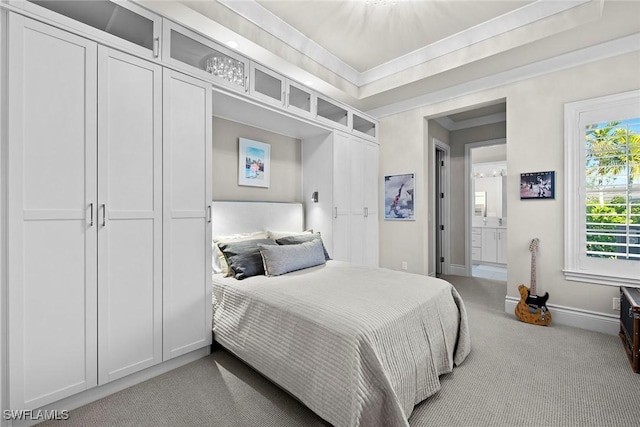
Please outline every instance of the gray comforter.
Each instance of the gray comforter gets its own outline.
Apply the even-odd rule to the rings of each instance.
[[[335,426],[408,426],[407,420],[417,404],[440,389],[439,375],[452,371],[454,365],[460,364],[470,352],[470,340],[465,307],[456,289],[448,282],[431,277],[334,261],[327,264],[276,277],[257,276],[240,281],[215,274],[213,286],[213,332],[217,342],[293,395],[324,419]]]

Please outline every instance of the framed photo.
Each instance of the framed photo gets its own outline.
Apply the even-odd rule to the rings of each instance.
[[[415,220],[414,200],[415,174],[390,175],[384,177],[384,220]]]
[[[238,184],[245,186],[265,187],[268,188],[270,184],[270,145],[265,143],[255,141],[243,138],[239,138],[239,173]]]
[[[555,171],[544,171],[542,172],[537,172],[521,173],[520,192],[520,199],[555,199]]]

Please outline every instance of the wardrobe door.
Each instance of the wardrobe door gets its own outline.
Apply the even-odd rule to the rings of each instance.
[[[348,136],[339,132],[334,132],[333,138],[333,213],[333,259],[343,261],[351,261],[350,244],[351,184],[351,159],[350,140]]]
[[[365,194],[364,196],[365,175],[364,141],[350,136],[349,141],[349,148],[351,156],[351,171],[350,180],[351,192],[350,201],[351,205],[349,229],[350,241],[350,261],[357,264],[365,264],[364,254],[365,228]]]
[[[9,409],[33,409],[95,386],[97,382],[97,354],[96,285],[97,281],[96,182],[96,44],[81,38],[11,13],[9,17],[8,152],[8,260],[8,293]]]
[[[163,172],[164,176],[163,197],[163,240],[163,359],[167,360],[211,344],[212,339],[211,320],[212,307],[211,284],[211,219],[212,177],[211,173],[212,151],[212,87],[205,82],[165,69],[163,73]]]
[[[377,267],[379,263],[379,221],[378,217],[379,211],[379,189],[380,181],[378,176],[379,166],[379,146],[375,143],[367,141],[363,141],[364,153],[363,157],[364,171],[363,175],[364,179],[364,188],[363,192],[364,196],[364,233],[362,241],[364,246],[363,260],[364,264]]]
[[[102,384],[153,365],[162,361],[162,69],[159,65],[101,46],[98,51],[98,203],[97,207],[98,249],[98,347],[99,384]]]

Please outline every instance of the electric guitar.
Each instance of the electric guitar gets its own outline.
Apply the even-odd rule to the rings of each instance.
[[[547,291],[543,297],[536,294],[536,256],[539,240],[538,238],[534,238],[529,245],[529,249],[531,253],[531,279],[530,290],[522,283],[518,288],[521,298],[515,309],[515,314],[518,319],[524,322],[536,325],[546,326],[550,324],[552,317],[546,305],[549,295]]]

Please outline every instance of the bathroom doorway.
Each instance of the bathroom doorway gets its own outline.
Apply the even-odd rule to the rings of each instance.
[[[499,139],[466,144],[466,161],[469,171],[467,215],[470,232],[467,240],[470,251],[469,275],[476,277],[502,281],[507,281],[507,225],[508,219],[506,185],[507,173],[506,150],[506,139]]]

